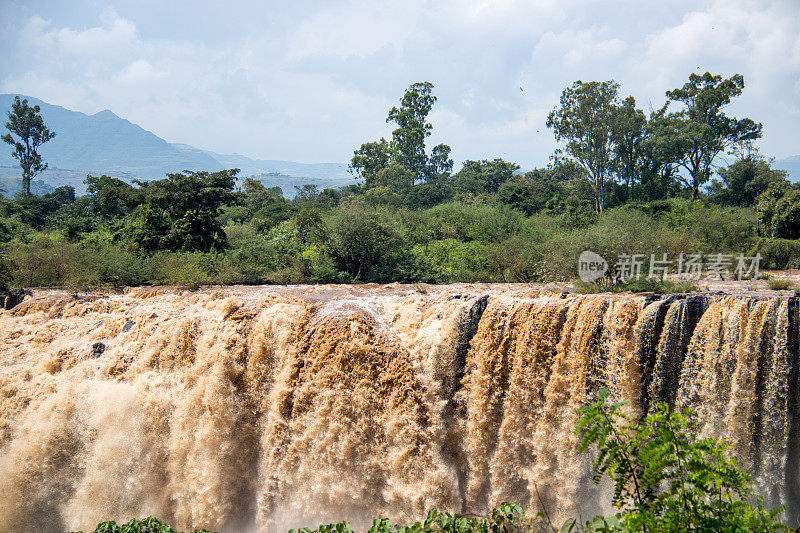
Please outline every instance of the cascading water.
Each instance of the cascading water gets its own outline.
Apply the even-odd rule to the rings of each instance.
[[[238,288],[184,292],[174,289],[133,289],[122,295],[79,298],[48,291],[0,314],[0,531],[49,531],[89,529],[101,521],[154,514],[180,528],[203,527],[225,531],[269,531],[346,519],[363,526],[374,515],[406,520],[434,506],[451,511],[481,513],[503,501],[515,501],[530,511],[545,507],[554,519],[608,510],[608,488],[591,482],[591,456],[577,453],[576,412],[601,386],[627,401],[629,414],[640,417],[659,401],[698,412],[693,422],[699,434],[724,439],[750,473],[768,505],[787,504],[790,522],[800,513],[798,317],[797,298],[703,295],[658,297],[641,295],[555,295],[533,287],[455,285],[443,287],[366,286],[362,287]]]

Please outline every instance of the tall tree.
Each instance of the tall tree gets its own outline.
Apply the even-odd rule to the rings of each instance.
[[[665,103],[660,109],[652,111],[645,126],[644,136],[638,144],[639,158],[638,178],[640,182],[635,189],[634,199],[646,201],[661,200],[677,194],[680,189],[680,184],[677,179],[677,167],[681,149],[679,136],[675,124],[676,120],[667,113],[669,103]]]
[[[387,141],[383,138],[378,141],[364,143],[359,149],[354,151],[354,155],[349,166],[349,172],[357,178],[364,179],[366,188],[372,187],[378,172],[388,167],[392,159],[392,151]]]
[[[726,116],[723,110],[733,99],[741,94],[744,87],[744,77],[739,73],[728,79],[707,72],[703,75],[691,74],[687,83],[681,87],[665,93],[670,100],[684,105],[685,109],[673,114],[681,142],[681,156],[678,163],[689,173],[689,178],[683,181],[692,189],[692,199],[698,200],[700,186],[706,183],[711,177],[714,161],[721,152],[739,143],[760,138],[762,134],[762,125],[748,118],[738,119]]]
[[[768,189],[773,182],[788,188],[789,182],[784,171],[771,168],[770,163],[756,152],[751,152],[732,164],[718,170],[721,180],[713,180],[708,188],[710,200],[723,205],[745,207],[753,206],[756,202],[759,195]]]
[[[474,194],[483,194],[490,195],[496,193],[502,184],[512,179],[515,173],[520,167],[516,164],[498,158],[491,161],[487,160],[478,161],[468,160],[464,162],[462,168],[453,177],[453,186],[459,193]]]
[[[592,183],[595,195],[595,208],[598,213],[602,213],[604,205],[605,186],[612,168],[612,160],[614,143],[613,132],[614,118],[617,112],[617,94],[619,86],[615,81],[595,82],[583,82],[579,80],[562,92],[559,105],[548,115],[547,126],[553,129],[557,141],[566,141],[566,152],[576,160],[586,171]]]
[[[14,146],[13,157],[19,160],[22,171],[22,194],[30,197],[30,182],[38,174],[47,169],[47,162],[43,163],[41,155],[38,151],[39,146],[51,140],[56,134],[48,129],[39,113],[41,108],[37,105],[29,106],[26,98],[20,101],[20,97],[16,95],[11,109],[8,113],[8,121],[5,126],[10,132],[2,137],[3,141]]]
[[[426,181],[431,182],[437,182],[443,177],[449,175],[453,168],[453,160],[450,156],[451,148],[445,144],[439,144],[433,148],[429,160],[428,171]]]
[[[386,122],[394,122],[398,126],[392,133],[392,141],[395,151],[395,162],[400,164],[416,175],[420,179],[424,179],[427,173],[428,156],[425,151],[425,139],[431,134],[432,126],[427,120],[428,115],[437,99],[432,93],[433,84],[429,82],[419,82],[413,84],[406,90],[399,107],[395,106],[389,111]]]
[[[348,170],[357,178],[363,179],[366,190],[375,186],[387,186],[384,171],[382,179],[377,178],[381,172],[393,167],[391,175],[399,175],[401,167],[412,176],[411,185],[416,181],[437,182],[452,171],[453,162],[450,156],[450,147],[445,144],[440,144],[433,148],[429,157],[426,152],[425,140],[431,134],[432,125],[426,120],[437,98],[432,94],[433,85],[429,82],[417,82],[407,88],[399,106],[393,106],[388,114],[386,122],[393,122],[398,126],[392,133],[391,142],[383,138],[378,141],[365,143],[355,151]],[[405,180],[396,181],[406,187]]]
[[[129,216],[122,234],[132,246],[147,251],[167,249],[173,251],[220,251],[227,247],[227,237],[217,218],[221,213],[223,207],[237,203],[240,197],[233,191],[238,168],[209,173],[205,171],[187,171],[169,174],[165,179],[144,182],[136,181],[139,186],[137,190],[141,203]]]
[[[636,108],[636,102],[634,96],[629,96],[617,106],[614,114],[612,132],[612,138],[614,145],[614,153],[612,163],[614,171],[618,178],[625,186],[625,201],[629,199],[630,191],[639,174],[640,152],[640,146],[647,133],[647,119],[642,110]]]

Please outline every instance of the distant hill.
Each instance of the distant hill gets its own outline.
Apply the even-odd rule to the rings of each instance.
[[[277,186],[281,188],[283,196],[287,198],[293,198],[296,194],[295,186],[301,186],[306,184],[315,185],[320,189],[329,188],[336,188],[352,184],[355,181],[351,178],[334,178],[326,179],[291,176],[275,172],[276,173],[264,173],[250,176],[262,182],[267,187],[272,187]],[[241,186],[245,180],[241,179],[237,181],[237,187]]]
[[[296,183],[284,180],[273,185],[287,186],[293,193],[295,184],[314,183],[321,187],[333,187],[354,182],[343,163],[308,164],[273,160],[255,160],[239,155],[224,155],[198,149],[187,145],[170,143],[108,110],[89,115],[47,103],[34,97],[19,95],[33,105],[40,105],[41,114],[49,128],[57,134],[55,138],[42,146],[40,152],[51,169],[35,179],[54,187],[67,184],[75,187],[78,194],[86,192],[82,182],[87,173],[98,174],[104,173],[126,179],[160,179],[168,173],[186,170],[220,170],[226,168],[241,168],[241,176],[276,173],[288,178],[295,178]],[[0,178],[20,175],[17,161],[11,157],[11,150],[0,147]],[[0,94],[0,109],[4,114],[11,107],[15,94]]]
[[[253,159],[237,154],[220,154],[215,152],[202,150],[184,144],[173,144],[176,148],[192,153],[199,153],[207,155],[215,159],[225,168],[239,168],[242,174],[249,175],[268,173],[276,173],[288,176],[303,176],[318,179],[347,180],[352,184],[353,178],[347,170],[347,165],[342,163],[299,163],[290,161]]]
[[[773,163],[773,167],[779,169],[784,170],[788,172],[790,181],[796,182],[800,182],[800,155],[796,155],[780,160],[778,160]]]
[[[21,180],[18,175],[11,177],[0,177],[0,190],[5,191],[0,194],[12,197],[22,190]],[[53,191],[55,189],[45,182],[38,180],[31,181],[31,192],[36,195],[42,195]]]

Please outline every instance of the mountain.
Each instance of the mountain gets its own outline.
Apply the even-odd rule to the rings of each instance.
[[[91,115],[73,111],[47,103],[35,98],[22,96],[28,99],[29,105],[39,105],[41,114],[49,128],[56,133],[56,137],[41,147],[40,152],[51,168],[87,172],[100,172],[117,171],[124,172],[146,179],[161,178],[166,172],[182,170],[218,169],[222,165],[207,154],[188,154],[155,135],[107,110]],[[0,154],[0,166],[16,166],[17,161],[11,157],[10,150],[3,150]],[[0,109],[9,110],[15,95],[1,94],[0,99]]]
[[[789,180],[793,182],[800,182],[800,155],[796,155],[784,159],[775,161],[772,165],[775,168],[787,171]]]
[[[352,182],[353,178],[347,171],[347,165],[342,163],[302,163],[280,160],[273,160],[253,159],[237,154],[222,154],[210,151],[202,150],[183,144],[173,144],[173,146],[192,154],[198,153],[210,156],[220,163],[225,168],[239,168],[242,174],[247,175],[270,173],[276,173],[288,176],[302,176],[320,179],[345,180]]]
[[[293,192],[293,184],[314,183],[321,187],[334,187],[354,182],[343,163],[308,164],[273,160],[255,160],[239,155],[225,155],[199,149],[188,145],[171,143],[108,110],[89,115],[53,105],[33,97],[19,95],[31,105],[40,105],[40,113],[48,127],[56,133],[56,137],[40,147],[40,152],[50,169],[37,178],[51,186],[72,185],[80,195],[85,192],[84,178],[87,173],[97,174],[104,173],[126,179],[160,179],[168,173],[186,170],[220,170],[226,168],[241,168],[241,176],[261,174],[278,174],[290,180],[281,180],[280,185]],[[18,162],[11,157],[11,150],[0,147],[0,177],[19,176]],[[10,110],[15,94],[0,94],[0,110]],[[268,176],[261,176],[262,181],[269,185]]]

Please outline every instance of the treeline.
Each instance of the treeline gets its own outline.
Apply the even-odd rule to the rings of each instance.
[[[721,111],[744,87],[740,75],[727,80],[709,74],[691,77],[684,88],[666,92],[670,101],[646,117],[631,97],[620,98],[615,82],[577,82],[566,90],[547,122],[563,145],[546,167],[523,172],[518,165],[499,159],[466,162],[454,173],[449,145],[425,146],[432,127],[427,118],[436,101],[429,83],[412,84],[386,118],[396,125],[391,138],[366,143],[354,152],[350,167],[357,183],[337,190],[303,186],[291,200],[253,178],[237,181],[237,171],[176,173],[156,181],[128,183],[105,176],[86,178],[88,194],[77,199],[71,186],[40,196],[22,194],[0,201],[0,282],[16,286],[50,286],[85,287],[147,284],[401,282],[497,281],[530,282],[575,278],[577,254],[589,248],[612,260],[620,253],[761,253],[766,268],[800,267],[800,190],[753,149],[751,142],[761,134],[761,126],[749,119],[727,118]],[[721,168],[716,165],[724,151],[735,151],[732,163]],[[682,109],[670,112],[668,103],[681,103]]]

